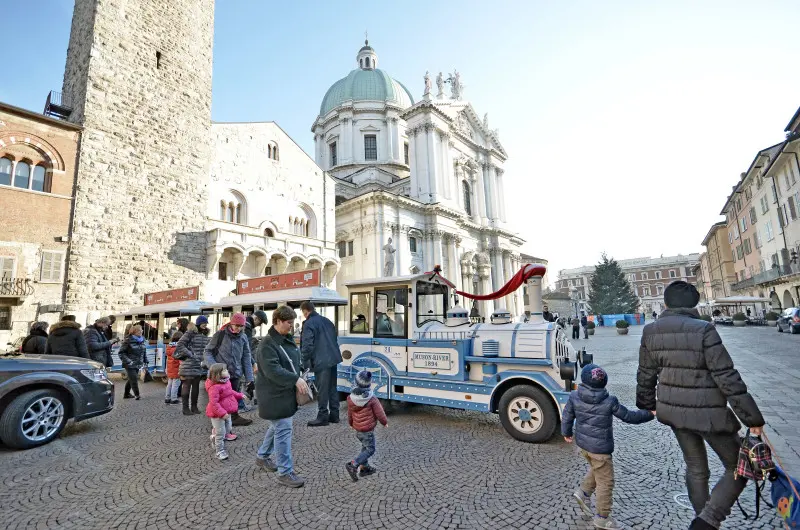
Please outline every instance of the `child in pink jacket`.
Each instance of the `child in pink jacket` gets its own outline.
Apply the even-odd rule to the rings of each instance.
[[[205,414],[211,419],[212,427],[211,440],[218,460],[225,460],[229,457],[225,447],[225,441],[232,441],[238,438],[232,431],[231,414],[238,412],[238,400],[243,399],[244,395],[232,389],[229,373],[225,364],[221,363],[215,363],[210,367],[205,386],[209,399]]]

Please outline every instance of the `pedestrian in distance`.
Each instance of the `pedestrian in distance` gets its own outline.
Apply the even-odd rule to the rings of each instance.
[[[562,416],[562,434],[568,443],[575,442],[589,465],[589,469],[579,487],[573,494],[583,512],[592,519],[595,528],[606,529],[618,529],[622,528],[611,515],[614,480],[614,469],[612,456],[614,449],[613,416],[626,423],[635,424],[645,423],[654,419],[654,414],[647,410],[632,411],[623,406],[615,396],[609,394],[606,388],[608,376],[604,369],[594,364],[588,364],[581,370],[581,383],[576,391],[571,392]],[[596,492],[596,504],[592,510],[591,498]]]
[[[136,324],[131,327],[129,336],[123,342],[119,350],[119,356],[127,376],[123,398],[126,399],[134,398],[140,400],[140,393],[138,377],[139,371],[143,369],[147,364],[146,351],[146,344],[142,326]]]
[[[222,363],[215,363],[210,367],[209,372],[205,385],[209,400],[206,409],[206,415],[210,419],[212,426],[211,440],[216,456],[219,460],[226,460],[229,456],[225,448],[225,441],[235,441],[238,437],[232,430],[232,415],[238,411],[238,401],[244,395],[232,389],[229,372],[226,365]]]
[[[78,357],[89,359],[89,354],[84,337],[80,330],[81,326],[77,323],[75,315],[65,315],[62,320],[51,326],[45,349],[46,354]]]
[[[247,383],[254,382],[252,356],[248,337],[244,331],[246,324],[246,317],[241,313],[235,313],[229,323],[216,332],[206,346],[205,351],[205,358],[207,367],[220,362],[226,365],[230,374],[231,384],[234,391],[238,392],[243,378]],[[252,424],[252,420],[242,417],[237,411],[232,414],[232,425],[237,426],[244,426]],[[243,397],[239,408],[244,408]]]
[[[652,316],[653,320],[657,320],[658,316],[658,314],[654,311],[653,310]]]
[[[196,318],[195,324],[191,324],[187,327],[187,331],[177,343],[173,358],[180,361],[179,374],[181,381],[181,394],[183,415],[201,414],[198,408],[199,387],[201,378],[205,373],[202,363],[203,363],[205,349],[210,340],[209,333],[208,320],[206,316],[201,315]]]
[[[361,451],[357,457],[344,466],[353,481],[357,481],[359,476],[364,477],[374,474],[377,470],[369,464],[369,458],[373,456],[376,450],[376,444],[374,430],[379,421],[384,427],[388,427],[388,421],[384,410],[378,398],[374,396],[371,389],[372,379],[372,372],[363,370],[357,373],[355,380],[355,385],[347,399],[349,424],[356,432],[356,436],[361,444]]]
[[[550,322],[555,322],[555,318],[553,314],[549,311],[549,307],[546,305],[544,305],[543,310],[542,316],[545,321]],[[530,316],[530,312],[526,311],[526,315]]]
[[[20,349],[21,353],[40,354],[45,354],[46,350],[48,334],[47,331],[49,324],[43,321],[39,321],[32,324],[30,328],[29,333],[24,339]]]
[[[572,339],[580,339],[580,320],[576,317],[571,319],[572,333]]]
[[[343,360],[339,349],[336,326],[329,320],[316,312],[314,304],[309,301],[304,301],[300,307],[305,319],[302,332],[301,349],[303,368],[313,370],[318,393],[318,413],[316,418],[308,422],[310,427],[326,426],[330,423],[339,423],[340,419],[339,402],[339,395],[337,385],[337,365]]]
[[[179,331],[175,331],[172,336],[170,344],[166,348],[167,361],[166,366],[166,374],[168,378],[165,399],[165,404],[175,404],[179,403],[178,397],[178,393],[181,383],[179,373],[180,361],[174,357],[178,342],[181,338],[183,334]]]
[[[700,296],[696,288],[685,281],[674,281],[664,291],[665,309],[656,321],[644,327],[641,341],[637,379],[637,407],[655,412],[660,422],[671,427],[681,449],[686,465],[686,482],[690,501],[696,516],[689,528],[703,530],[719,528],[746,485],[746,479],[736,475],[736,471],[741,440],[738,434],[740,422],[747,426],[753,435],[761,436],[764,418],[742,379],[713,324],[700,319],[696,309]],[[724,473],[709,495],[709,469],[706,444],[717,454],[724,467]]]
[[[583,313],[580,319],[580,324],[584,334],[584,339],[588,339],[588,317],[584,314]]]
[[[112,347],[119,341],[116,339],[107,339],[106,330],[110,325],[110,317],[101,317],[96,320],[94,324],[86,327],[83,332],[84,338],[90,358],[95,361],[99,362],[105,366],[108,366],[107,362],[110,357]]]
[[[279,306],[272,314],[272,325],[261,342],[257,353],[256,392],[259,397],[258,407],[259,417],[270,420],[271,424],[257,453],[256,464],[258,468],[266,471],[277,472],[277,480],[280,485],[297,488],[304,486],[305,480],[295,474],[291,450],[293,426],[293,417],[298,409],[296,391],[308,393],[310,388],[301,374],[301,357],[300,352],[293,339],[292,332],[296,315],[293,309],[286,306]]]

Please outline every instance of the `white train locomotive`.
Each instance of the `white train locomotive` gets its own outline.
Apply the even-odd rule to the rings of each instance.
[[[400,277],[391,277],[349,283],[349,332],[338,339],[344,361],[338,367],[338,389],[348,393],[358,370],[372,370],[375,395],[383,399],[498,413],[505,429],[516,439],[528,442],[541,442],[550,438],[559,424],[561,411],[576,380],[578,365],[591,363],[591,355],[573,348],[562,329],[542,318],[541,280],[546,268],[527,264],[504,288],[503,296],[523,282],[527,283],[532,318],[526,323],[515,323],[508,311],[498,310],[492,315],[489,323],[472,323],[465,308],[450,303],[455,299],[453,285],[436,272]]]

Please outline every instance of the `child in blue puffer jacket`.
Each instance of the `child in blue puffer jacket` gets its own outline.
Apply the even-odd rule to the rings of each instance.
[[[568,443],[573,442],[573,423],[575,423],[575,440],[582,454],[589,464],[589,469],[580,486],[573,494],[583,512],[588,516],[593,517],[593,523],[596,528],[607,529],[623,528],[610,516],[614,481],[614,473],[612,455],[614,448],[613,425],[612,415],[627,423],[636,424],[644,423],[654,419],[653,413],[645,410],[630,411],[605,389],[608,381],[607,373],[600,367],[594,364],[584,366],[581,373],[581,385],[571,393],[563,412],[562,423],[562,434]],[[595,511],[591,510],[591,495],[596,491],[597,495]]]

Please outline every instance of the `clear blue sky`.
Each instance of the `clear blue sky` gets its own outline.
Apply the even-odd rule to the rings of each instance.
[[[310,128],[326,89],[353,68],[367,28],[382,67],[420,98],[424,72],[460,70],[468,98],[481,116],[487,111],[510,157],[506,167],[507,208],[530,253],[550,259],[551,271],[596,262],[602,250],[619,259],[696,252],[711,223],[716,221],[728,193],[759,149],[782,140],[784,127],[800,104],[800,73],[797,42],[800,1],[671,1],[461,2],[278,2],[221,0],[216,3],[213,115],[215,121],[276,121],[308,152],[314,144]],[[41,112],[48,90],[60,90],[70,26],[72,2],[65,0],[2,0],[2,18],[18,22],[4,25],[5,74],[0,79],[0,101]]]

